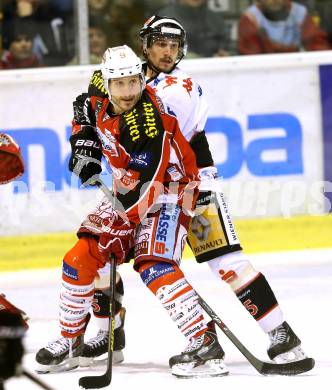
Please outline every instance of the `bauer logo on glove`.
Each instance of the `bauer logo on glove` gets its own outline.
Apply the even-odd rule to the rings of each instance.
[[[0,184],[5,184],[21,176],[24,172],[24,165],[19,146],[16,143],[13,138],[6,134],[0,133]]]
[[[125,261],[130,249],[133,245],[134,241],[135,229],[135,225],[129,222],[125,222],[120,218],[114,220],[114,218],[106,218],[103,220],[102,231],[103,231],[99,239],[98,249],[106,261],[109,259],[110,255],[113,255],[117,264],[117,265],[121,264]]]

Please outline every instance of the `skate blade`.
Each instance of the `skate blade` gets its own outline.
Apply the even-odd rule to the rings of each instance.
[[[224,363],[222,359],[213,359],[208,361],[201,365],[195,366],[195,362],[175,364],[171,369],[171,374],[179,378],[194,378],[215,377],[224,376],[229,374],[229,371],[227,367]]]
[[[306,355],[300,347],[299,346],[277,356],[273,359],[273,361],[279,364],[293,362],[303,360],[308,357]]]
[[[79,359],[79,366],[82,367],[96,367],[103,366],[107,364],[108,357],[108,353],[104,353],[104,354],[97,357],[84,357],[82,355]],[[112,363],[113,365],[118,364],[124,361],[124,356],[122,350],[118,351],[114,351],[112,355]]]
[[[71,358],[64,361],[60,364],[56,365],[43,365],[38,363],[37,367],[35,368],[35,372],[39,374],[43,374],[54,373],[69,371],[75,369],[79,367],[79,359],[80,358],[76,357],[75,358]]]

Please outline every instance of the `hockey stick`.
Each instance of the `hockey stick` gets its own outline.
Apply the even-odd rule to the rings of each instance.
[[[110,385],[112,378],[112,362],[113,354],[114,338],[115,298],[116,265],[113,257],[110,262],[110,315],[109,326],[108,333],[109,331],[108,348],[108,356],[106,372],[104,374],[97,376],[87,376],[79,378],[79,386],[85,389],[93,389],[102,388]]]
[[[237,348],[248,361],[260,374],[265,375],[296,375],[310,370],[314,367],[315,363],[314,359],[310,358],[306,358],[302,360],[286,363],[273,363],[262,361],[255,357],[241,342],[230,330],[225,324],[212,309],[203,299],[199,294],[197,294],[199,298],[198,302],[202,307],[206,313],[210,316],[213,321],[223,332],[227,337]]]
[[[29,372],[25,370],[23,370],[22,373],[22,375],[26,376],[28,378],[33,382],[45,390],[53,390],[53,388],[49,386],[49,385],[42,381],[40,379]]]
[[[116,267],[115,260],[111,255],[110,264],[110,315],[109,326],[108,333],[109,331],[108,348],[108,354],[107,367],[105,373],[101,375],[97,376],[87,376],[79,378],[79,386],[85,389],[91,389],[102,388],[110,385],[112,378],[112,363],[114,342],[115,306],[115,291],[116,271]],[[96,184],[104,193],[111,201],[112,198],[112,193],[111,192],[101,179],[96,180]]]

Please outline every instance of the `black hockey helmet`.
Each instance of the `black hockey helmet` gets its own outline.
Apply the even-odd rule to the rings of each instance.
[[[142,41],[143,53],[146,58],[146,49],[151,46],[154,39],[166,38],[173,39],[177,39],[179,42],[179,51],[176,63],[177,65],[187,52],[187,46],[186,33],[182,25],[175,18],[171,17],[154,15],[147,20],[144,24],[139,33],[140,37]]]

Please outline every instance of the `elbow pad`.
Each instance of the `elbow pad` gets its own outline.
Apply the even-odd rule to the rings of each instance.
[[[211,152],[210,151],[208,141],[204,130],[194,135],[190,141],[190,145],[194,152],[196,156],[196,162],[198,167],[200,168],[214,165],[214,163]]]

